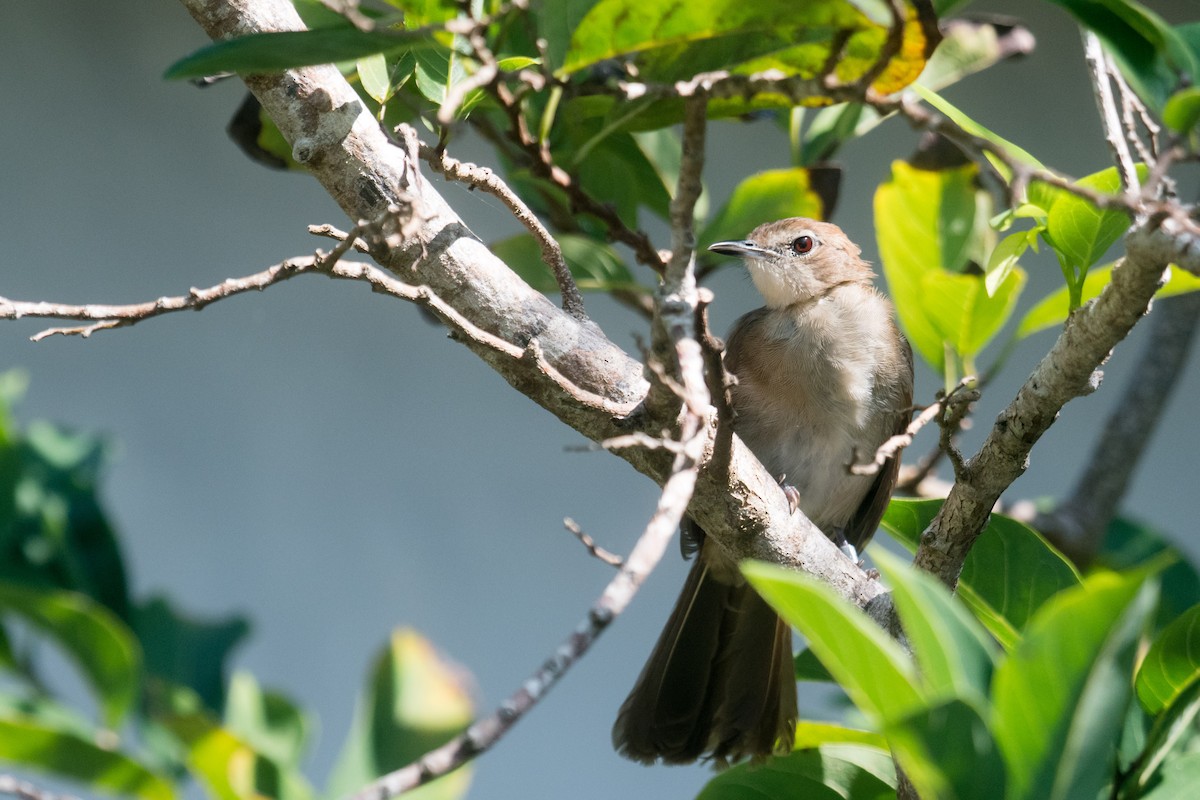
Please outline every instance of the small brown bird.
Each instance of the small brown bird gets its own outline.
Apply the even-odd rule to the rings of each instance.
[[[736,433],[771,472],[786,480],[789,495],[816,526],[855,559],[873,536],[896,481],[899,459],[893,458],[874,476],[851,475],[849,465],[871,458],[882,443],[908,425],[913,387],[912,350],[894,322],[891,303],[872,287],[873,273],[858,249],[836,225],[803,218],[791,218],[759,226],[743,241],[717,242],[709,250],[742,258],[766,305],[739,318],[729,336],[723,362],[738,381],[732,390]],[[640,762],[688,763],[703,757],[726,763],[790,751],[797,713],[790,630],[743,579],[734,560],[687,519],[683,539],[700,552],[666,626],[614,725],[613,744],[622,755]]]

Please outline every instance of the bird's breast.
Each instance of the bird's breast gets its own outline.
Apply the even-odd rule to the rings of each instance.
[[[842,526],[856,512],[873,479],[848,474],[849,464],[870,459],[876,449],[891,433],[895,415],[880,373],[894,356],[890,349],[895,336],[887,303],[872,292],[853,304],[815,301],[801,307],[755,311],[738,322],[728,344],[727,361],[737,380],[733,393],[736,432],[770,471],[799,490],[801,510],[822,530]],[[882,310],[870,305],[878,299]]]

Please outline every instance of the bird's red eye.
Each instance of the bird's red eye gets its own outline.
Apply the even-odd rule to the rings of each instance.
[[[806,255],[814,248],[814,241],[812,236],[804,235],[797,238],[792,242],[791,247],[794,253],[798,255]]]

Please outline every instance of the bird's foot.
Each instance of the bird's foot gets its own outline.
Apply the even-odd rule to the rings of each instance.
[[[786,474],[779,477],[779,484],[787,499],[790,513],[794,514],[799,509],[800,499],[800,495],[798,489],[793,485],[786,483]]]

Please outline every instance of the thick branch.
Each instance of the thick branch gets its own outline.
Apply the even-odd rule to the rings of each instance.
[[[1200,252],[1189,253],[1180,243],[1194,241],[1197,231],[1184,220],[1169,217],[1154,219],[1132,230],[1126,238],[1127,256],[1113,272],[1112,281],[1100,296],[1072,314],[1055,344],[1045,356],[998,419],[979,452],[965,462],[963,471],[937,517],[923,536],[914,564],[940,577],[948,586],[955,586],[968,551],[984,527],[992,508],[1004,490],[1024,471],[1031,448],[1054,421],[1067,401],[1095,390],[1100,377],[1096,370],[1145,312],[1152,297],[1162,281],[1165,265],[1178,260],[1196,261]]]
[[[590,325],[573,319],[523,282],[479,241],[398,148],[393,146],[335,67],[312,67],[273,75],[245,77],[247,84],[313,174],[352,220],[374,219],[390,205],[418,202],[423,220],[412,239],[393,242],[385,238],[370,242],[372,257],[407,283],[420,284],[481,330],[541,357],[517,359],[470,338],[463,342],[516,388],[594,442],[634,431],[642,418],[638,409],[648,387],[640,365]],[[729,475],[701,468],[689,515],[738,558],[756,558],[808,571],[862,605],[882,590],[839,553],[830,541],[801,515],[791,515],[781,488],[737,437],[732,438]],[[209,35],[217,39],[257,32],[300,29],[301,23],[288,0],[181,0]],[[667,452],[628,448],[618,451],[629,463],[661,484],[669,478],[672,459]],[[706,425],[705,463],[713,442],[712,425]],[[579,394],[563,392],[559,380],[580,388]]]

